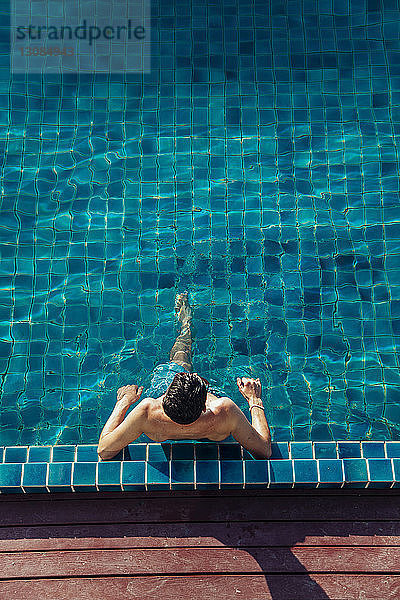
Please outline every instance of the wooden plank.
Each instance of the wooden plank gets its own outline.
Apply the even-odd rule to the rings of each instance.
[[[285,575],[243,575],[167,577],[163,576],[103,578],[47,579],[8,581],[0,582],[0,597],[10,600],[53,600],[58,597],[67,600],[102,600],[110,598],[114,600],[153,600],[161,598],[165,600],[176,600],[180,598],[187,600],[229,600],[236,598],[244,600],[397,600],[400,596],[400,576],[366,575],[310,575],[289,576]]]
[[[400,546],[400,523],[395,521],[353,522],[330,521],[326,522],[268,522],[261,521],[240,523],[116,523],[69,525],[42,525],[30,527],[0,527],[0,552],[70,549],[78,550],[116,548],[177,547],[271,546],[357,546]]]
[[[61,577],[119,575],[146,575],[208,573],[272,573],[337,572],[392,573],[398,571],[400,563],[400,547],[360,547],[356,548],[338,547],[324,547],[270,548],[266,547],[249,549],[221,548],[130,549],[33,552],[2,553],[0,579],[47,577]]]
[[[69,501],[39,500],[31,499],[30,503],[1,500],[1,526],[52,524],[89,523],[116,521],[123,523],[136,522],[202,522],[206,521],[223,522],[233,522],[271,520],[283,520],[320,521],[325,519],[350,521],[393,520],[400,520],[400,496],[389,497],[376,496],[314,497],[271,497],[267,495],[260,497],[228,497],[221,499],[210,497],[198,498],[194,497],[176,498],[172,495],[168,498],[127,498],[123,495],[118,499],[102,498],[100,494],[98,500],[75,499],[72,494]]]

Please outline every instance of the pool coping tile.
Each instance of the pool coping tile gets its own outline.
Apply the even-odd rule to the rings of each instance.
[[[226,489],[239,488],[337,488],[341,487],[368,488],[400,488],[400,442],[362,440],[358,441],[304,442],[282,442],[272,443],[273,452],[270,458],[265,459],[253,456],[238,444],[230,441],[222,443],[185,441],[174,446],[173,442],[130,444],[110,460],[103,460],[98,457],[96,445],[32,446],[16,446],[2,447],[4,462],[0,462],[0,494],[19,493],[94,491]],[[337,458],[339,453],[347,458]]]

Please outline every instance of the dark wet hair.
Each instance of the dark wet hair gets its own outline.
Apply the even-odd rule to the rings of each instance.
[[[165,414],[176,423],[183,424],[190,424],[197,420],[200,416],[206,405],[207,391],[207,386],[204,380],[196,373],[181,372],[176,374],[165,395],[162,404]]]

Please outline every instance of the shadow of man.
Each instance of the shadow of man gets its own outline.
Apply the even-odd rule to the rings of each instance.
[[[155,598],[153,591],[162,587],[164,597],[170,600],[179,596],[189,600],[229,600],[234,597],[249,600],[331,600],[348,592],[348,598],[360,597],[360,579],[354,580],[354,563],[348,558],[369,546],[356,561],[359,567],[367,557],[381,556],[372,566],[383,575],[374,582],[383,591],[389,584],[387,575],[396,559],[393,549],[400,539],[400,523],[398,519],[398,496],[392,499],[383,495],[377,509],[375,495],[363,502],[355,495],[342,495],[345,490],[338,490],[336,497],[328,499],[328,493],[318,498],[290,490],[287,495],[268,492],[254,493],[224,490],[219,492],[135,492],[96,494],[60,494],[55,501],[46,495],[36,495],[35,501],[22,497],[19,502],[3,498],[3,520],[0,532],[0,549],[7,557],[9,573],[15,569],[14,585],[21,585],[21,576],[14,565],[15,552],[27,552],[33,565],[29,567],[34,573],[35,560],[52,566],[52,577],[64,576],[63,585],[68,589],[68,573],[61,562],[54,565],[51,561],[55,550],[72,550],[81,577],[85,576],[86,586],[92,585],[89,578],[96,572],[95,585],[100,585],[103,578],[117,577],[121,594],[129,586],[130,597],[148,600]],[[85,562],[83,571],[80,563],[83,549],[93,554],[93,560]],[[336,581],[335,572],[347,580],[346,592]],[[367,575],[371,565],[363,563],[362,572]],[[389,551],[383,554],[379,546],[387,546]],[[379,513],[382,521],[374,521]],[[25,589],[32,584],[27,579]],[[21,593],[20,598],[30,597]]]

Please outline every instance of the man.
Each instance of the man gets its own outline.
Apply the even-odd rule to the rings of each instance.
[[[239,390],[249,403],[252,420],[252,426],[239,407],[228,397],[219,397],[208,391],[208,381],[192,371],[191,356],[191,319],[192,315],[186,291],[176,297],[175,311],[181,325],[181,330],[170,352],[170,363],[157,367],[151,383],[151,397],[145,398],[138,403],[124,421],[125,414],[131,406],[139,401],[144,388],[136,385],[124,386],[118,390],[116,405],[101,434],[98,447],[98,454],[103,460],[111,459],[123,448],[144,433],[153,441],[160,442],[167,440],[196,439],[206,438],[213,441],[220,441],[231,435],[245,448],[257,458],[269,458],[271,454],[271,437],[261,397],[261,380],[238,376],[237,383]],[[160,373],[166,369],[168,373]]]

